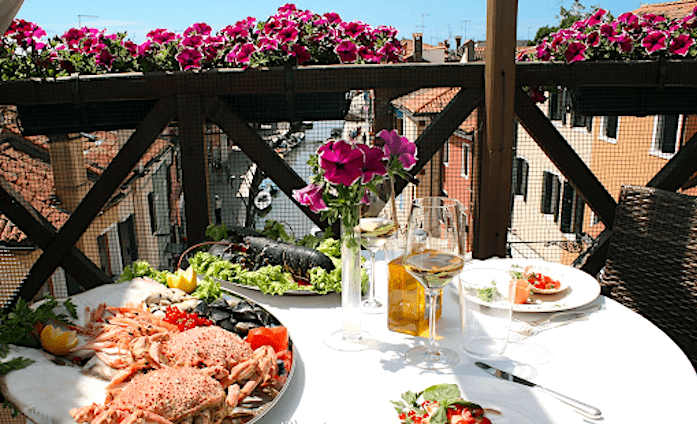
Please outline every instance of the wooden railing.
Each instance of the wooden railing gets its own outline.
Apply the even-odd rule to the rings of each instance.
[[[416,175],[463,121],[476,109],[483,115],[484,87],[484,64],[407,64],[396,65],[291,67],[265,70],[224,70],[204,73],[144,74],[75,77],[48,81],[15,81],[0,83],[0,104],[25,105],[67,104],[79,109],[80,103],[128,100],[156,101],[153,107],[65,224],[59,229],[54,228],[25,202],[19,202],[7,183],[0,180],[0,209],[44,251],[26,276],[18,295],[27,299],[32,298],[57,267],[61,266],[86,289],[112,280],[74,246],[110,197],[167,124],[175,118],[178,122],[182,159],[183,186],[186,199],[187,232],[189,244],[204,240],[209,208],[197,207],[208,203],[207,190],[192,182],[206,180],[207,167],[202,124],[208,120],[218,125],[290,198],[293,190],[306,184],[224,100],[224,96],[241,95],[284,94],[291,116],[295,99],[305,93],[344,92],[371,88],[375,93],[375,127],[384,128],[390,125],[389,108],[390,100],[420,88],[429,87],[462,87],[454,99],[418,138],[419,162],[411,172]],[[616,202],[560,133],[522,89],[528,86],[592,86],[697,87],[697,62],[658,61],[633,63],[519,64],[516,70],[515,114],[523,126],[610,231]],[[697,137],[693,137],[649,184],[674,191],[697,170]],[[475,215],[474,256],[480,258],[496,255],[504,256],[506,252],[491,249],[493,239],[507,233],[507,228],[478,229]],[[595,274],[604,260],[606,234],[579,258],[578,265]],[[481,180],[479,190],[510,190],[510,175],[501,174],[500,178]],[[510,204],[480,204],[477,209],[479,216],[510,215]],[[298,205],[317,225],[324,225],[317,215]],[[406,185],[402,182],[396,186],[400,190]],[[495,150],[497,145],[486,147]]]

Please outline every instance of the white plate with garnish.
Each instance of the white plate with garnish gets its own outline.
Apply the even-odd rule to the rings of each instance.
[[[537,293],[531,292],[527,304],[514,304],[513,312],[551,312],[576,308],[587,304],[595,300],[600,293],[600,286],[597,280],[587,273],[572,267],[556,263],[538,260],[507,258],[492,258],[485,260],[474,260],[467,263],[463,272],[473,268],[483,269],[488,268],[498,271],[505,271],[511,274],[513,280],[512,272],[528,268],[540,273],[542,269],[548,275],[561,283],[561,288],[558,292],[550,294]],[[453,279],[450,285],[451,289],[455,294],[459,296],[459,279]],[[498,287],[501,284],[497,282],[497,288],[501,293],[507,293],[508,287]]]

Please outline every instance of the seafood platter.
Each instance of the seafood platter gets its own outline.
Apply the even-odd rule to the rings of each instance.
[[[4,361],[20,358],[30,359],[34,363],[0,376],[0,389],[4,398],[36,424],[106,423],[115,424],[142,420],[170,424],[219,424],[254,423],[273,407],[289,386],[295,367],[295,349],[285,327],[269,311],[247,298],[228,291],[211,303],[203,302],[181,290],[173,289],[148,278],[136,278],[127,282],[104,285],[71,297],[77,318],[68,328],[76,332],[79,340],[66,356],[55,356],[45,350],[12,345]]]
[[[340,291],[340,241],[331,238],[325,239],[317,248],[271,239],[252,229],[241,227],[231,227],[231,236],[227,239],[200,243],[191,247],[182,254],[178,268],[194,267],[200,279],[204,276],[210,277],[223,286],[261,291],[266,294],[285,295],[320,295]]]

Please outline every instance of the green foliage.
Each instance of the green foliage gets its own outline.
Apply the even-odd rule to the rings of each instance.
[[[5,357],[9,349],[8,345],[11,344],[22,346],[40,348],[36,325],[48,323],[52,321],[57,321],[67,325],[72,324],[69,318],[76,319],[75,306],[70,299],[66,299],[62,304],[69,313],[55,313],[54,308],[60,304],[55,298],[49,297],[36,308],[31,308],[29,304],[23,299],[19,299],[12,310],[8,314],[0,313],[0,357]]]
[[[214,241],[219,241],[228,238],[228,227],[223,223],[220,225],[210,224],[205,231],[206,236],[210,237]]]
[[[143,277],[148,277],[162,284],[166,284],[166,273],[162,271],[159,271],[151,267],[147,261],[137,261],[130,265],[126,266],[123,271],[117,282],[122,282],[129,281],[136,278]]]

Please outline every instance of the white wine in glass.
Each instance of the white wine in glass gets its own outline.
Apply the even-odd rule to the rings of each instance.
[[[362,244],[370,253],[370,278],[368,295],[361,305],[362,311],[369,313],[386,313],[386,301],[375,296],[376,283],[376,253],[385,246],[388,240],[396,234],[398,227],[392,203],[393,197],[393,186],[390,177],[384,177],[384,181],[378,185],[378,193],[370,191],[368,204],[361,212],[361,217],[359,223],[359,230]]]
[[[429,331],[429,345],[412,348],[406,354],[407,361],[420,368],[435,369],[453,367],[459,360],[458,354],[454,350],[440,347],[436,344],[435,326],[436,316],[436,299],[446,285],[461,272],[464,266],[464,248],[461,235],[462,228],[462,206],[457,200],[441,197],[423,197],[414,200],[409,218],[405,251],[403,263],[406,269],[424,288],[430,304]]]

